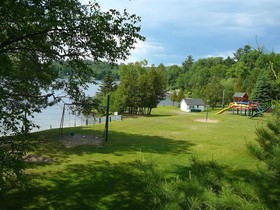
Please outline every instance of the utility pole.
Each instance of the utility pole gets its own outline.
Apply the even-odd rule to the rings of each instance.
[[[225,93],[225,89],[223,89],[222,103],[222,109],[224,109],[224,99]]]
[[[208,120],[208,106],[209,100],[207,100],[206,109],[207,107],[206,112],[206,123]]]

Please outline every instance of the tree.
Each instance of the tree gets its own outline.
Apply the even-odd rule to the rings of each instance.
[[[247,88],[244,87],[244,82],[248,74],[248,68],[245,64],[244,62],[240,61],[231,66],[228,70],[226,74],[226,75],[229,79],[230,77],[235,78],[234,91],[236,92],[245,91],[243,90]]]
[[[123,92],[119,85],[117,89],[117,90],[110,95],[110,111],[115,112],[124,113],[126,105],[125,104],[126,97],[123,94]],[[104,107],[106,104],[104,100],[104,102]]]
[[[182,72],[181,68],[177,65],[173,65],[169,67],[167,71],[167,79],[168,85],[170,89],[174,89],[178,88],[177,85],[177,81],[180,76],[182,73]]]
[[[178,95],[177,96],[177,100],[176,100],[179,104],[182,100],[183,99],[185,98],[185,94],[183,89],[180,89]]]
[[[167,173],[159,167],[157,163],[152,159],[141,159],[139,166],[142,171],[140,178],[145,182],[145,191],[150,198],[149,203],[153,205],[150,209],[231,209],[266,209],[255,191],[253,186],[247,182],[234,179],[228,173],[224,166],[218,164],[215,160],[209,161],[204,161],[200,160],[195,157],[190,157],[190,166],[181,169],[186,173],[180,178],[180,172],[175,178],[173,177],[167,179]],[[188,172],[188,176],[185,175]]]
[[[210,68],[211,77],[214,77],[225,78],[227,69],[228,67],[226,65],[222,64],[218,64],[213,66]]]
[[[279,201],[280,193],[279,191],[280,187],[280,128],[280,121],[279,102],[277,107],[276,105],[275,113],[272,120],[268,122],[265,127],[258,127],[256,130],[257,137],[256,140],[256,144],[252,143],[248,143],[248,147],[252,155],[256,158],[263,164],[259,167],[263,180],[268,181],[268,184],[263,184],[259,187],[261,187],[268,204],[278,208],[274,209],[278,209],[280,206],[280,199]]]
[[[105,96],[110,93],[116,90],[117,86],[115,82],[114,78],[111,71],[108,71],[105,76],[99,89],[100,93],[101,96]]]
[[[272,86],[271,81],[266,74],[267,73],[260,73],[260,74],[256,83],[254,87],[250,96],[250,99],[260,99],[264,102],[271,101],[269,100],[273,99],[272,90]]]
[[[234,59],[228,56],[224,61],[224,64],[228,67],[232,66],[235,62]]]
[[[111,65],[113,64],[109,62],[101,61],[94,62],[91,60],[86,60],[85,62],[87,63],[94,73],[94,75],[92,75],[92,79],[95,80],[103,80],[108,71],[111,71],[112,75],[112,76],[114,79],[115,80],[119,80],[119,76],[117,71],[118,69],[118,65]]]
[[[193,55],[189,55],[182,64],[183,71],[185,72],[189,71],[193,64],[194,64],[194,60],[192,56]]]
[[[144,61],[139,62],[121,65],[119,70],[121,77],[120,83],[117,90],[118,94],[122,94],[122,100],[117,100],[123,103],[124,107],[123,110],[128,109],[129,114],[135,113],[146,114],[150,114],[153,108],[157,107],[158,103],[165,98],[166,81],[165,74],[165,68],[162,64],[157,67],[153,66],[150,68],[146,67],[147,63],[148,62]],[[120,107],[119,105],[115,105],[116,107]]]
[[[115,10],[111,10],[106,12],[102,12],[98,4],[94,2],[88,5],[82,5],[76,0],[61,1],[57,0],[51,1],[26,1],[24,0],[15,2],[6,0],[1,2],[0,12],[2,17],[1,26],[2,30],[0,36],[0,60],[3,65],[1,68],[1,86],[3,89],[1,92],[1,104],[5,110],[1,109],[2,122],[5,130],[18,131],[17,127],[21,127],[21,123],[11,125],[5,121],[16,119],[23,121],[25,114],[29,115],[47,105],[46,97],[53,96],[53,90],[63,87],[72,100],[80,100],[81,94],[78,87],[88,81],[88,76],[93,73],[82,60],[87,57],[94,59],[92,60],[106,59],[112,61],[126,58],[137,39],[144,39],[139,33],[140,27],[136,25],[140,19],[134,15],[129,15],[125,10],[123,14]],[[70,68],[72,72],[65,80],[61,81],[54,80],[58,77],[59,69],[52,69],[52,61],[68,61],[61,64],[66,68]],[[49,92],[43,95],[42,89]],[[14,106],[8,106],[15,101]]]
[[[118,88],[118,92],[122,94],[123,94],[124,105],[124,109],[128,108],[128,113],[131,114],[137,109],[137,101],[139,101],[139,95],[136,93],[139,93],[139,81],[141,77],[146,71],[145,66],[146,68],[147,62],[145,61],[140,61],[142,62],[138,62],[126,64],[122,64],[119,69],[120,79],[120,83]]]
[[[150,76],[146,71],[144,74],[142,74],[138,81],[138,92],[134,94],[138,95],[137,96],[136,106],[138,109],[138,113],[143,114],[150,114],[151,112],[150,107],[153,108],[153,104],[155,104],[156,94],[156,92],[152,83]]]
[[[270,52],[269,59],[269,68],[271,69],[271,73],[272,72],[276,83],[280,84],[280,54],[277,54],[273,52],[271,54]]]
[[[59,96],[54,95],[55,90],[62,89],[71,101],[80,102],[85,99],[85,95],[81,90],[92,77],[94,73],[84,60],[86,58],[94,61],[105,60],[112,62],[121,59],[126,59],[137,40],[145,40],[139,33],[141,27],[137,24],[141,21],[138,16],[129,14],[126,10],[122,13],[113,9],[103,12],[98,4],[94,1],[87,5],[83,5],[77,0],[54,0],[50,1],[34,0],[21,0],[17,1],[3,0],[0,6],[1,25],[0,38],[0,121],[1,151],[5,151],[2,156],[7,162],[5,170],[1,168],[0,175],[1,177],[10,172],[17,177],[22,170],[14,159],[5,158],[14,150],[4,150],[12,147],[12,143],[16,139],[13,134],[28,133],[32,127],[36,126],[31,120],[34,113],[39,112],[45,107],[60,100]],[[68,73],[63,79],[58,78],[66,68]],[[20,159],[24,153],[15,159]],[[53,65],[57,61],[60,65]]]
[[[190,72],[186,72],[180,75],[177,80],[176,85],[176,87],[181,88],[185,90],[188,89],[189,80],[190,78],[191,72],[189,71]]]
[[[191,68],[192,73],[189,80],[188,85],[186,88],[186,90],[192,90],[193,93],[194,91],[199,98],[200,96],[200,94],[203,88],[206,84],[208,84],[211,79],[211,74],[210,69],[214,66],[222,63],[222,59],[220,58],[208,58],[206,59],[200,59],[195,63],[193,64],[192,69]]]
[[[221,84],[221,79],[217,77],[213,77],[209,83],[207,84],[205,89],[204,90],[204,97],[208,99],[209,99],[209,105],[213,108],[215,108],[219,102],[220,103],[222,100],[222,96],[223,86]]]
[[[177,100],[178,97],[176,89],[175,91],[174,89],[170,96],[170,99],[173,103],[173,107],[174,105],[174,104]]]
[[[1,18],[0,47],[0,61],[2,65],[0,70],[1,100],[0,102],[1,110],[0,114],[2,127],[1,134],[20,132],[23,125],[27,131],[33,125],[27,116],[32,116],[33,112],[38,112],[44,107],[48,105],[48,98],[53,97],[56,101],[58,97],[53,94],[54,90],[63,88],[69,96],[71,100],[80,101],[84,96],[78,87],[84,86],[89,80],[89,75],[93,74],[92,70],[83,62],[83,58],[90,58],[94,60],[105,59],[112,61],[119,59],[125,59],[136,41],[145,39],[139,34],[140,28],[137,24],[141,19],[135,15],[129,15],[127,11],[122,14],[115,10],[110,10],[106,12],[102,12],[99,5],[95,2],[88,5],[81,5],[78,0],[31,1],[24,0],[13,2],[14,1],[3,0],[0,9]],[[61,70],[62,69],[53,68],[52,64],[55,60],[62,63],[63,67],[71,69],[71,73],[66,76],[63,80],[56,80]]]
[[[165,99],[166,89],[166,81],[165,66],[162,64],[160,64],[156,69],[152,68],[149,73],[150,80],[152,85],[155,92],[155,96],[152,104],[151,102],[149,108],[149,113],[147,114],[151,114],[152,108],[156,108],[159,103],[164,99]]]
[[[257,50],[252,50],[252,51],[245,53],[242,55],[240,60],[247,66],[249,70],[251,70],[255,67],[256,63],[256,62],[258,59],[262,54],[262,52]]]
[[[234,59],[238,61],[240,61],[242,56],[247,53],[251,52],[252,50],[250,45],[246,45],[242,48],[239,48],[234,54],[233,52],[234,56]]]
[[[232,100],[232,98],[234,94],[234,78],[230,78],[226,79],[222,79],[220,82],[222,86],[222,88],[224,92],[224,104],[229,104]]]

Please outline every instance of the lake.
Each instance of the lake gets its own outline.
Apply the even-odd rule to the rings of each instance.
[[[36,113],[33,120],[35,124],[40,126],[40,128],[33,128],[33,132],[41,130],[45,130],[53,128],[59,128],[60,126],[63,110],[63,103],[61,102],[57,104],[56,104],[45,109],[40,113]],[[85,125],[86,123],[86,119],[79,116],[77,116],[70,114],[70,111],[66,109],[64,117],[64,127],[71,127]],[[88,90],[85,90],[86,95],[89,96],[94,96],[98,90],[99,87],[101,83],[101,81],[95,81],[98,83],[94,85],[90,83]],[[160,102],[159,106],[162,106],[173,105],[169,97],[164,100]]]
[[[62,116],[63,110],[63,106],[64,106],[63,102],[60,102],[52,106],[50,106],[45,109],[40,113],[35,113],[34,118],[33,120],[35,124],[40,126],[40,128],[33,128],[32,132],[33,131],[44,130],[52,128],[59,128]],[[71,127],[75,125],[75,124],[78,126],[83,124],[84,119],[82,119],[78,117],[71,114],[70,115],[70,111],[66,109],[65,113],[64,122],[64,127]],[[101,83],[101,81],[95,81],[98,83],[94,85],[90,83],[88,90],[85,90],[86,95],[89,96],[94,96],[96,93]],[[66,101],[67,103],[70,101]]]

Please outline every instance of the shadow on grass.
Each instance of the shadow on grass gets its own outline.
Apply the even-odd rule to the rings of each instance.
[[[87,145],[67,148],[48,136],[41,138],[36,149],[35,154],[41,154],[45,156],[56,158],[56,161],[47,163],[29,163],[29,169],[36,170],[32,172],[32,184],[24,190],[13,190],[1,203],[1,209],[86,209],[151,209],[149,198],[143,189],[147,186],[143,183],[142,172],[138,169],[138,165],[134,160],[125,163],[121,162],[113,164],[107,161],[96,161],[93,154],[100,154],[111,155],[112,160],[116,156],[131,154],[138,154],[139,152],[157,154],[166,154],[173,155],[190,153],[190,148],[193,144],[185,140],[173,140],[161,137],[133,134],[129,134],[121,132],[110,132],[109,141],[102,147],[98,147]],[[71,156],[82,156],[85,154],[92,154],[92,158],[87,161],[75,163],[70,160]],[[44,172],[36,171],[38,166],[43,167]],[[56,171],[56,166],[62,169]]]
[[[144,191],[145,186],[141,178],[141,172],[137,168],[137,162],[117,164],[111,164],[106,162],[96,161],[89,164],[76,164],[68,165],[63,171],[51,172],[47,174],[36,175],[34,178],[33,185],[24,191],[21,191],[8,195],[2,204],[1,209],[75,209],[150,209],[148,198]]]
[[[280,209],[280,196],[279,181],[278,179],[278,184],[276,180],[272,179],[266,174],[260,173],[259,171],[255,173],[245,170],[235,170],[231,172],[235,177],[239,177],[240,178],[246,182],[251,184],[255,186],[258,191],[259,197],[261,197],[264,202],[268,207],[270,209]]]
[[[105,142],[104,146],[97,148],[93,146],[88,145],[66,148],[64,153],[81,155],[87,153],[104,153],[102,154],[111,153],[118,153],[122,152],[127,154],[128,153],[143,152],[161,154],[186,154],[190,152],[189,148],[194,145],[194,144],[189,141],[185,140],[174,140],[157,136],[153,136],[133,134],[129,134],[121,132],[109,132],[109,138],[108,142]]]
[[[105,142],[103,146],[99,147],[92,145],[83,145],[72,147],[66,147],[60,143],[55,139],[52,138],[49,132],[44,133],[40,133],[41,139],[44,140],[37,144],[37,148],[35,148],[35,154],[43,154],[49,157],[58,157],[63,159],[72,154],[79,155],[98,153],[105,154],[118,154],[123,153],[125,154],[130,153],[143,152],[161,154],[171,154],[175,155],[180,154],[186,154],[190,153],[190,147],[195,145],[187,140],[175,140],[158,136],[152,136],[135,134],[131,134],[122,132],[110,131],[109,134],[108,142]],[[102,136],[102,132],[98,131],[87,131],[84,127],[76,131],[82,134],[85,133],[88,135],[95,135]],[[67,129],[65,133],[67,134]]]
[[[201,181],[205,183],[203,174],[210,173],[210,174],[214,172],[216,176],[221,178],[231,184],[246,183],[247,189],[243,189],[244,193],[250,189],[254,191],[253,198],[260,199],[261,203],[265,204],[268,209],[279,209],[279,203],[280,191],[277,185],[273,180],[268,178],[266,175],[262,174],[262,176],[257,170],[256,172],[248,170],[242,169],[237,170],[233,169],[229,166],[220,165],[216,165],[212,168],[211,166],[214,166],[210,163],[198,166],[192,167],[194,166],[188,166],[176,165],[174,172],[181,180],[186,181],[198,176]],[[218,179],[215,179],[215,182],[217,182]]]
[[[215,173],[224,177],[229,180],[236,181],[242,181],[253,184],[253,183],[257,183],[261,180],[257,173],[249,170],[243,169],[233,170],[235,169],[230,168],[230,166],[222,165],[219,164],[214,161],[215,165]],[[203,168],[186,166],[179,165],[175,165],[176,168],[174,173],[178,175],[180,179],[184,180],[188,179],[191,175],[192,173],[197,174],[201,173],[203,170],[207,171],[206,167]],[[212,162],[211,160],[210,163]]]
[[[128,154],[132,154],[139,155],[139,153],[162,154],[174,155],[183,154],[191,154],[190,147],[195,145],[187,140],[174,140],[157,136],[151,136],[134,134],[130,134],[122,132],[110,132],[110,136],[108,142],[104,142],[104,146],[98,147],[94,145],[83,145],[71,147],[67,147],[62,144],[55,139],[50,138],[50,133],[48,130],[46,137],[41,135],[35,148],[32,154],[39,157],[48,158],[54,161],[44,162],[40,161],[36,162],[27,162],[28,168],[35,168],[38,166],[45,166],[53,164],[58,165],[63,163],[69,161],[68,158],[73,155],[78,155],[82,156],[86,154],[98,154],[111,155],[111,157],[118,156],[124,156]],[[83,132],[81,129],[79,132]]]

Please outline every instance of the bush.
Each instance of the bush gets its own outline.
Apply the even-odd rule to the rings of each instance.
[[[27,141],[27,136],[23,135],[18,135],[16,136],[8,136],[0,138],[0,197],[2,196],[10,189],[15,185],[22,184],[26,183],[26,177],[24,173],[25,164],[24,157],[29,148]]]
[[[144,175],[144,181],[146,184],[146,191],[150,197],[155,209],[253,209],[266,209],[258,197],[256,192],[254,186],[244,182],[227,177],[223,167],[220,166],[214,161],[203,162],[193,157],[191,160],[191,166],[189,169],[189,177],[184,179],[175,178],[167,180],[166,175],[162,170],[158,169],[157,165],[154,161],[148,160],[142,161],[141,165]]]
[[[261,163],[259,166],[259,169],[263,182],[260,186],[262,190],[262,195],[266,200],[267,204],[272,208],[280,209],[280,116],[279,105],[275,110],[272,120],[267,123],[265,127],[258,127],[256,130],[257,137],[256,144],[251,144],[253,143],[248,144],[248,148],[253,156],[257,158]]]

